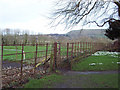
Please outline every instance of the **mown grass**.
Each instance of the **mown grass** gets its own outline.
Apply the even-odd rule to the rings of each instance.
[[[112,57],[108,55],[104,56],[91,56],[86,58],[81,61],[78,62],[73,65],[72,66],[72,70],[79,71],[90,71],[88,70],[96,71],[111,70],[118,70],[118,64],[116,63],[120,60],[118,58]],[[95,63],[97,65],[88,65],[92,63]],[[104,63],[102,65],[98,64],[100,63]]]

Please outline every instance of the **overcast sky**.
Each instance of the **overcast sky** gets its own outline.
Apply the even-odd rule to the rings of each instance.
[[[45,16],[49,16],[53,9],[54,3],[55,0],[0,0],[0,29],[10,28],[11,29],[29,30],[31,32],[42,33],[46,34],[51,33],[62,33],[60,34],[68,32],[68,30],[63,30],[65,29],[61,26],[59,26],[59,27],[55,29],[49,27],[51,26],[49,26],[50,20]],[[76,30],[81,28],[81,26],[80,26],[76,26],[76,27],[72,29]],[[99,28],[94,25],[92,28]],[[105,28],[104,26],[103,28]]]

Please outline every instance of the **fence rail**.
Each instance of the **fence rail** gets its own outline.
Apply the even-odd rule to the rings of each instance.
[[[35,66],[43,62],[43,58],[44,60],[43,69],[41,69],[46,72],[47,64],[50,66],[52,66],[52,68],[51,70],[55,71],[56,68],[60,68],[61,67],[61,63],[65,60],[70,64],[70,68],[72,65],[72,60],[73,58],[78,56],[85,57],[88,55],[90,55],[95,52],[99,50],[106,50],[111,47],[111,44],[96,43],[90,42],[82,42],[64,43],[58,43],[56,42],[52,44],[47,43],[35,44],[20,44],[12,45],[14,44],[4,45],[2,43],[1,48],[2,52],[1,54],[1,58],[2,62],[3,62],[6,60],[11,60],[19,62],[20,66],[19,67],[18,71],[15,72],[18,72],[19,72],[20,75],[18,80],[22,80],[24,76],[24,72],[27,72],[27,70],[25,70],[25,66],[29,66],[32,68],[29,70],[33,70],[34,74],[38,71],[42,70],[40,69]],[[5,72],[4,71],[3,76],[10,77],[10,75],[7,76]],[[14,81],[12,78],[8,83],[11,83],[9,82]],[[5,80],[3,80],[3,84],[6,83]],[[4,67],[4,63],[3,63],[3,67]],[[13,76],[14,74],[14,73],[12,74]],[[2,78],[5,79],[5,78],[6,77]],[[42,68],[41,66],[40,68]],[[18,73],[16,73],[17,75]],[[53,65],[50,65],[51,64]]]

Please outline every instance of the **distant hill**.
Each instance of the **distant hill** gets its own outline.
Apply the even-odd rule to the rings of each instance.
[[[68,36],[65,34],[48,34],[46,35],[55,36]]]
[[[74,30],[67,33],[66,36],[73,38],[84,37],[82,36],[86,37],[90,37],[93,38],[97,37],[98,38],[103,37],[101,38],[105,38],[107,37],[103,34],[106,33],[104,31],[106,30],[102,29],[83,29],[82,31],[80,30]]]
[[[106,29],[83,29],[82,31],[80,30],[73,30],[65,34],[47,34],[47,35],[52,37],[56,39],[62,38],[62,37],[70,39],[77,39],[81,37],[85,37],[96,38],[106,38],[105,34],[104,36],[105,30]]]

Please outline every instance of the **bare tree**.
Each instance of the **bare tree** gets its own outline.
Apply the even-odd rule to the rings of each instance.
[[[99,27],[102,27],[109,22],[113,22],[111,21],[118,19],[120,16],[120,1],[118,0],[107,0],[109,1],[105,0],[106,1],[102,0],[61,0],[57,3],[57,7],[52,17],[54,25],[56,26],[60,24],[65,24],[67,28],[70,28],[78,24],[85,25],[89,24],[94,23]]]

